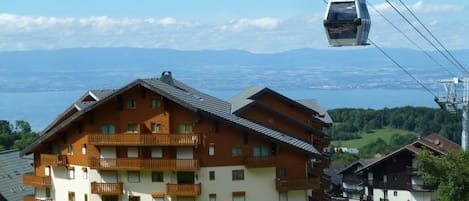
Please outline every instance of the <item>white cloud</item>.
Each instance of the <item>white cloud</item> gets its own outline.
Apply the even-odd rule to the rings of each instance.
[[[279,24],[279,20],[275,18],[267,17],[263,17],[265,18],[249,19],[243,18],[241,19],[231,20],[228,25],[225,25],[221,26],[222,31],[223,30],[232,31],[244,31],[245,29],[254,28],[258,29],[271,30],[276,28]]]

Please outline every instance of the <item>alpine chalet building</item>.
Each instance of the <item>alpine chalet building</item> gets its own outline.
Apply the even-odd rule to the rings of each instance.
[[[228,201],[290,201],[323,200],[323,195],[330,182],[327,177],[323,177],[323,168],[329,166],[329,157],[322,152],[329,144],[329,138],[321,132],[322,128],[330,126],[332,121],[327,112],[321,110],[314,100],[295,101],[267,88],[251,88],[226,101],[210,96],[188,86],[173,78],[170,72],[166,71],[157,79],[138,79],[119,89],[113,90],[92,90],[84,94],[45,129],[37,140],[21,152],[21,156],[34,154],[34,172],[23,175],[23,184],[34,187],[34,195],[24,197],[24,201],[42,200],[53,201]]]

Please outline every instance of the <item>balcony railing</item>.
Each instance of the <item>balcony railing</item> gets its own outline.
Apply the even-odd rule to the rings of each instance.
[[[51,198],[37,198],[33,195],[26,195],[23,197],[23,201],[53,201],[53,199]]]
[[[119,195],[123,194],[123,183],[100,183],[94,182],[92,183],[91,184],[91,192],[92,194],[109,195]]]
[[[292,178],[294,179],[286,178],[281,178],[283,179],[278,178],[276,184],[277,190],[281,192],[283,192],[293,190],[295,190],[316,189],[320,187],[320,179],[318,178]]]
[[[164,171],[168,170],[175,171],[194,171],[199,169],[199,161],[194,159],[150,159],[128,158],[120,158],[116,159],[102,158],[90,158],[89,160],[90,168],[94,169],[105,170],[153,170]]]
[[[270,157],[247,157],[245,161],[247,169],[248,168],[256,168],[269,167],[273,167],[277,166],[278,162],[277,161],[277,157],[273,156],[268,156]]]
[[[49,198],[37,198],[33,195],[26,195],[23,197],[23,201],[52,201],[55,199]]]
[[[51,177],[49,176],[36,176],[31,173],[25,173],[27,174],[23,174],[23,184],[25,185],[37,187],[50,187],[51,185]]]
[[[201,194],[201,184],[167,184],[167,194],[171,196],[197,196]]]
[[[67,160],[67,156],[65,155],[47,154],[41,154],[40,157],[41,163],[45,165],[54,166],[66,166],[68,162]]]
[[[90,144],[98,146],[194,146],[200,143],[199,139],[199,135],[189,135],[167,134],[116,134],[110,135],[96,134],[92,134],[87,136]]]
[[[411,185],[412,189],[412,190],[417,191],[433,191],[437,189],[438,187],[438,185],[436,184],[413,184]]]

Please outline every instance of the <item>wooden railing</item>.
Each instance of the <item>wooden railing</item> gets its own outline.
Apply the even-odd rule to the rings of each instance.
[[[54,166],[66,166],[68,162],[67,160],[67,156],[65,155],[47,154],[41,154],[40,157],[41,163],[45,165]]]
[[[277,189],[279,192],[283,192],[293,190],[295,190],[316,189],[320,187],[320,179],[318,178],[278,178],[276,184]]]
[[[194,171],[199,169],[199,161],[194,159],[150,159],[128,158],[120,158],[116,159],[102,158],[90,158],[89,160],[90,168],[94,169],[107,170],[154,170],[163,171],[167,170],[176,171]]]
[[[245,163],[247,168],[256,168],[269,167],[273,167],[277,166],[277,157],[273,156],[268,156],[270,157],[248,157],[245,159]]]
[[[23,201],[53,201],[53,199],[51,198],[37,198],[33,195],[26,195],[23,197]]]
[[[199,139],[199,135],[189,135],[167,134],[116,134],[110,135],[96,134],[88,135],[88,140],[90,144],[98,146],[194,146],[200,143]]]
[[[119,195],[123,194],[123,183],[100,183],[94,182],[92,183],[91,184],[91,192],[92,194],[109,195]]]
[[[27,174],[23,174],[23,184],[25,185],[37,187],[50,187],[51,185],[51,177],[49,176],[36,176],[32,174],[34,173],[25,173]]]
[[[201,184],[167,184],[167,194],[171,196],[197,196],[201,194]]]

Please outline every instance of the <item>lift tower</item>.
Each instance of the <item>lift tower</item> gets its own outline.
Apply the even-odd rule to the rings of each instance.
[[[469,146],[468,142],[469,132],[469,77],[462,78],[464,79],[456,78],[445,80],[441,80],[438,82],[444,85],[445,91],[445,96],[441,97],[435,97],[435,101],[442,109],[447,111],[451,113],[456,113],[457,108],[459,104],[462,104],[462,126],[461,145],[463,150],[467,150]],[[460,94],[462,89],[462,94],[458,95],[459,92]]]

